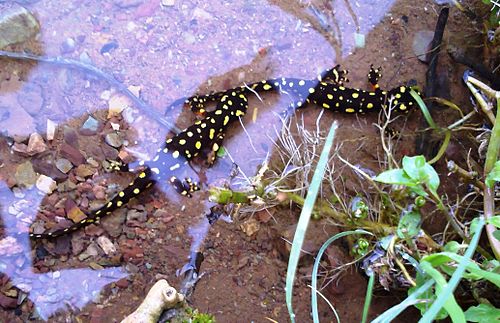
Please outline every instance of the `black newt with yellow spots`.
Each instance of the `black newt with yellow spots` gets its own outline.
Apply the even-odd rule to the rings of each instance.
[[[410,93],[410,88],[403,86],[399,86],[387,91],[380,89],[378,82],[381,77],[380,68],[376,69],[371,66],[368,75],[368,80],[372,87],[371,91],[345,87],[343,83],[348,82],[346,77],[347,71],[340,69],[338,65],[331,69],[325,71],[315,79],[308,80],[293,78],[280,78],[265,80],[216,93],[191,97],[183,100],[196,112],[204,112],[204,105],[210,101],[216,101],[223,96],[234,92],[248,95],[254,92],[260,92],[275,91],[289,96],[292,100],[290,108],[301,108],[311,103],[323,108],[337,112],[354,113],[362,113],[387,109],[389,105],[396,111],[406,112],[417,104]]]
[[[301,108],[311,103],[330,110],[351,113],[361,113],[386,109],[389,105],[389,101],[394,109],[405,112],[416,104],[407,87],[400,86],[388,91],[381,90],[377,82],[381,76],[379,69],[371,68],[367,78],[373,87],[372,91],[367,91],[344,87],[347,72],[339,69],[338,65],[331,69],[326,71],[313,80],[307,80],[292,78],[279,78],[258,82],[221,92],[178,100],[171,105],[183,102],[189,105],[194,112],[201,114],[203,118],[173,137],[166,140],[165,144],[154,158],[146,164],[139,163],[145,167],[130,184],[102,207],[90,213],[87,218],[67,228],[41,234],[30,233],[30,237],[37,239],[44,238],[54,238],[76,230],[98,221],[104,216],[109,214],[126,203],[157,182],[168,181],[180,195],[191,197],[191,193],[199,189],[198,185],[188,178],[182,180],[178,178],[190,161],[197,156],[207,157],[210,164],[214,163],[216,154],[222,144],[226,130],[233,123],[246,113],[248,106],[248,95],[254,92],[276,91],[291,95],[293,99],[290,107]],[[205,104],[211,101],[216,101],[216,108],[208,113],[205,109]]]

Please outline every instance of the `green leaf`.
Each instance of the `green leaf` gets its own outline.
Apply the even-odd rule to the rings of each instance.
[[[420,231],[421,217],[420,213],[415,211],[405,212],[405,213],[400,220],[398,225],[397,232],[398,237],[402,239],[408,239],[413,237],[417,235]]]
[[[378,174],[375,178],[376,181],[388,184],[399,185],[413,186],[417,184],[410,178],[406,174],[404,170],[400,169],[389,169],[391,170],[386,170],[385,172]]]
[[[456,241],[449,241],[444,247],[444,251],[449,252],[457,253],[462,247],[463,249],[463,245],[462,245]]]
[[[438,175],[434,168],[429,164],[425,164],[425,172],[427,176],[426,180],[425,181],[429,188],[430,189],[435,193],[437,190],[440,184],[440,180]]]
[[[409,177],[416,181],[420,181],[420,180],[422,176],[421,172],[425,165],[426,164],[424,156],[418,155],[420,156],[407,157],[409,156],[404,156],[402,161],[403,169]]]
[[[216,154],[218,158],[222,158],[222,157],[226,156],[227,153],[226,152],[225,148],[221,146],[218,150]]]
[[[384,250],[388,250],[388,249],[393,238],[393,235],[389,235],[384,237],[379,240],[380,245]]]
[[[500,241],[500,230],[495,230],[493,233],[493,235],[496,239]]]
[[[440,182],[439,177],[437,173],[431,165],[426,162],[424,156],[415,156],[411,157],[405,156],[403,159],[403,169],[407,176],[411,178],[416,184],[426,184],[432,192],[436,192],[439,186]]]
[[[498,228],[500,228],[500,216],[494,216],[490,218],[487,221],[487,223],[492,225]]]
[[[495,184],[495,182],[499,182],[500,180],[500,159],[498,162],[497,160],[493,168],[489,173],[486,178],[486,180],[485,182],[488,187],[493,188]]]
[[[410,190],[419,195],[425,197],[426,197],[429,195],[425,192],[424,188],[420,185],[415,185],[417,186],[410,187]]]
[[[470,227],[470,234],[471,236],[475,234],[477,229],[477,226],[479,222],[479,218],[478,217],[474,218],[471,222]]]
[[[500,289],[500,274],[493,272],[484,270],[480,268],[478,264],[469,259],[469,260],[464,259],[464,257],[454,253],[446,252],[431,254],[421,259],[428,262],[433,265],[431,266],[437,267],[441,266],[451,261],[458,263],[464,261],[466,264],[466,269],[470,274],[468,275],[469,279],[477,280],[481,279],[485,279],[489,281],[495,285]]]
[[[500,319],[500,310],[488,304],[480,304],[477,306],[473,306],[469,307],[465,313],[466,320],[472,322],[498,322]]]
[[[400,169],[393,169],[391,170],[385,171],[375,177],[375,180],[383,183],[396,185],[415,186],[417,183],[414,181],[406,174],[404,170]]]

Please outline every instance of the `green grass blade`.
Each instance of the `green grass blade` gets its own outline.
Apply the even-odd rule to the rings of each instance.
[[[439,128],[434,121],[428,109],[420,96],[412,89],[410,93],[414,99],[415,99],[421,110],[424,116],[424,117],[431,128],[435,130],[439,130]]]
[[[286,302],[291,321],[292,323],[295,322],[295,315],[293,311],[292,300],[293,283],[294,281],[299,258],[308,225],[313,209],[318,192],[320,188],[329,158],[329,154],[332,147],[336,129],[337,129],[337,122],[334,122],[331,127],[329,132],[309,188],[297,226],[292,245],[288,265],[286,280],[286,286],[285,290],[286,294]]]
[[[366,234],[373,235],[369,232],[361,229],[359,230],[351,231],[347,231],[336,234],[328,239],[321,247],[319,250],[314,263],[312,273],[311,288],[312,286],[311,302],[312,314],[314,323],[319,323],[318,309],[317,300],[317,276],[318,274],[320,261],[324,253],[330,244],[336,240],[340,238],[348,235],[359,234]],[[336,312],[335,315],[338,323],[340,319]]]
[[[469,262],[477,247],[482,230],[484,226],[485,222],[484,218],[480,217],[477,226],[477,230],[472,239],[465,253],[456,270],[449,281],[443,289],[429,309],[422,318],[419,322],[429,322],[434,319],[437,314],[444,305],[446,301],[453,298],[453,293],[456,287],[460,281],[464,273]],[[464,315],[462,310],[459,308],[462,315]],[[449,312],[450,316],[453,314]],[[465,315],[464,320],[465,322]]]
[[[362,323],[366,323],[371,302],[375,277],[375,275],[372,271],[369,275],[369,280],[366,293],[364,306],[363,310]]]
[[[429,313],[430,308],[419,321],[419,323],[426,322],[431,322],[438,313],[443,306],[447,312],[451,316],[452,322],[461,323],[465,323],[465,315],[464,313],[456,301],[452,293],[447,298],[439,297],[442,293],[443,295],[445,291],[449,291],[448,283],[443,275],[428,262],[423,260],[421,263],[421,267],[425,272],[428,275],[434,279],[436,283],[436,288],[435,293],[437,296],[436,300],[432,304],[431,309],[435,304],[439,304],[434,307],[438,309],[433,316],[428,316],[427,313]]]
[[[420,302],[419,296],[433,286],[435,282],[433,279],[430,279],[408,296],[405,300],[398,304],[390,308],[383,313],[370,323],[378,323],[389,322],[393,321],[396,317],[408,307]]]

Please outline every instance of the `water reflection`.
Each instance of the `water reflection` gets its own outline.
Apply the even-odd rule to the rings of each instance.
[[[39,318],[46,320],[57,312],[61,311],[82,309],[89,301],[98,301],[100,292],[104,286],[128,276],[127,272],[121,267],[114,267],[95,270],[88,268],[60,269],[56,271],[43,273],[33,267],[32,259],[34,254],[31,243],[27,234],[19,234],[19,220],[28,227],[30,218],[35,218],[37,211],[37,207],[31,207],[39,204],[44,195],[27,193],[23,200],[17,199],[11,191],[6,187],[4,183],[0,182],[0,213],[4,226],[5,233],[0,243],[0,271],[8,277],[12,285],[20,290],[17,298],[20,305],[27,296],[33,303]],[[21,207],[12,209],[16,205]],[[26,203],[18,203],[22,201]]]

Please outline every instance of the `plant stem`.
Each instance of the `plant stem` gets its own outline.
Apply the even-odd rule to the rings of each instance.
[[[342,223],[343,225],[352,227],[355,229],[363,228],[364,229],[378,235],[386,235],[391,234],[395,232],[396,228],[382,223],[377,223],[372,221],[366,220],[356,220],[354,224],[351,224],[349,217],[347,214],[339,212],[333,209],[327,204],[321,201],[317,201],[314,208],[314,211],[319,213],[331,217],[336,221]],[[293,193],[287,193],[287,196],[291,201],[303,207],[305,199]]]
[[[496,92],[497,109],[496,118],[491,134],[490,141],[488,145],[484,170],[485,179],[493,168],[498,158],[500,147],[500,91]],[[484,194],[484,215],[487,222],[495,213],[494,188],[491,188],[485,185]],[[489,224],[486,227],[487,236],[494,254],[497,260],[500,260],[500,241],[495,238],[493,234],[496,229],[493,225]]]

